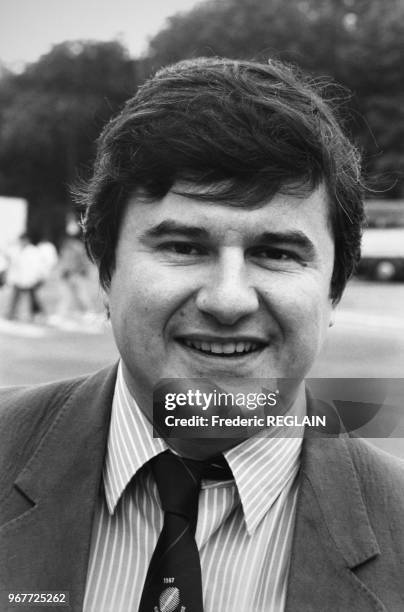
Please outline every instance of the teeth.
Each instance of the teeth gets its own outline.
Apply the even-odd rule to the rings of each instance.
[[[193,340],[185,340],[185,344],[189,347],[208,353],[217,354],[224,354],[228,355],[246,353],[256,350],[259,345],[251,342],[228,342],[224,343]]]
[[[224,352],[224,351],[221,344],[217,343],[212,343],[210,346],[210,351],[214,353],[220,354],[220,353]],[[209,343],[203,343],[207,345]],[[204,348],[204,350],[208,350],[206,349]]]

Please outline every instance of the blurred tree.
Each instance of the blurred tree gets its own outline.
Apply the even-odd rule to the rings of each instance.
[[[385,191],[386,197],[404,196],[404,61],[404,0],[398,0],[278,0],[211,0],[197,6],[188,12],[180,13],[170,18],[167,26],[151,40],[148,61],[150,70],[166,63],[201,55],[219,55],[236,58],[251,58],[264,59],[271,56],[294,62],[318,76],[330,76],[353,92],[354,96],[345,110],[351,128],[364,152],[365,168],[376,180],[375,186]]]
[[[7,74],[0,82],[0,194],[24,197],[29,201],[28,229],[32,232],[47,234],[57,241],[64,231],[66,214],[71,208],[68,185],[76,178],[78,170],[84,173],[94,155],[94,142],[102,126],[134,91],[136,84],[135,62],[129,58],[125,49],[117,42],[64,42],[54,47],[52,51],[27,67],[22,74]]]

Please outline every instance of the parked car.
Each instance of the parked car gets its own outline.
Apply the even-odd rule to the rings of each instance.
[[[365,229],[362,240],[362,255],[358,270],[358,275],[377,280],[404,280],[404,227],[392,227],[390,228],[369,228]]]

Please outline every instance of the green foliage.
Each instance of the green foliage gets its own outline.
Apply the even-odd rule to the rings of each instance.
[[[364,154],[365,163],[370,175],[376,177],[375,186],[387,197],[404,197],[404,0],[258,0],[207,0],[189,11],[171,17],[166,26],[152,39],[147,57],[135,60],[129,58],[125,49],[117,42],[73,41],[55,46],[52,51],[27,67],[22,74],[4,72],[0,77],[0,194],[26,197],[29,202],[29,224],[32,229],[42,229],[55,239],[63,232],[66,212],[71,209],[69,185],[90,166],[94,153],[94,143],[103,125],[134,92],[138,84],[153,70],[164,64],[199,55],[219,55],[237,58],[265,59],[272,56],[296,63],[321,78],[330,76],[354,93],[349,101],[346,93],[330,90]]]
[[[164,63],[201,55],[264,59],[274,56],[297,64],[318,76],[329,76],[353,92],[353,97],[343,110],[360,147],[364,153],[365,164],[377,187],[383,190],[393,186],[385,196],[404,196],[403,164],[404,116],[402,103],[404,94],[404,0],[274,0],[212,0],[200,4],[190,11],[173,16],[166,27],[151,40],[149,54],[150,66],[155,69]]]
[[[102,126],[135,90],[135,64],[128,57],[124,48],[118,43],[73,42],[57,45],[52,51],[30,66],[20,75],[10,74],[4,77],[0,84],[0,194],[25,197],[29,202],[29,226],[36,231],[41,230],[55,238],[64,231],[65,213],[70,209],[69,184],[76,178],[78,170],[84,173],[94,154],[94,143]]]

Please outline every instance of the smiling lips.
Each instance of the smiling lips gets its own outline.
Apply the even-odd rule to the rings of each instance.
[[[209,354],[217,356],[239,356],[257,351],[259,349],[263,348],[264,344],[262,342],[233,340],[235,341],[213,341],[190,339],[182,339],[182,342],[188,347],[209,355]]]

